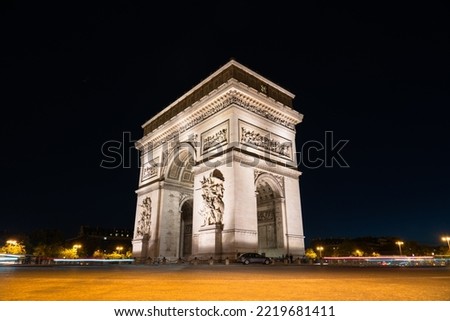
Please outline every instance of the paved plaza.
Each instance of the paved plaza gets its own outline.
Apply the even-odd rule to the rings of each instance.
[[[293,265],[251,265],[247,266],[236,264],[225,265],[221,264],[210,265],[167,264],[169,265],[115,265],[93,266],[0,266],[1,285],[0,290],[0,300],[5,301],[115,301],[242,301],[386,301],[450,301],[450,267],[440,267],[415,268],[407,267],[352,267]]]

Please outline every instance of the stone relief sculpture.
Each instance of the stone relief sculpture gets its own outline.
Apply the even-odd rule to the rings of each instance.
[[[247,110],[272,121],[285,127],[294,130],[295,128],[295,124],[282,118],[278,117],[273,113],[267,111],[267,109],[239,97],[237,91],[231,91],[224,99],[219,102],[212,103],[198,116],[188,120],[181,125],[176,132],[171,133],[162,138],[155,139],[152,143],[153,148],[157,147],[167,141],[179,136],[179,134],[186,131],[210,117],[216,115],[220,111],[234,104],[246,109]]]
[[[248,130],[244,127],[241,127],[241,143],[248,143],[256,146],[261,147],[271,152],[277,153],[284,156],[290,157],[290,147],[291,149],[290,143],[282,143],[272,138],[267,137],[270,135],[263,135],[259,133],[254,130]]]
[[[227,129],[221,129],[221,130],[212,135],[205,137],[203,143],[203,151],[205,152],[214,147],[223,143],[227,142]]]
[[[142,179],[143,180],[147,179],[156,175],[157,173],[156,167],[152,164],[150,163],[146,163],[143,168]]]
[[[139,205],[142,209],[140,213],[140,219],[138,220],[136,234],[138,236],[144,237],[142,236],[146,235],[150,235],[151,213],[151,197],[147,197],[143,200],[141,205]]]
[[[275,214],[273,210],[268,210],[270,211],[265,210],[267,211],[260,211],[257,213],[257,217],[258,221],[263,222],[270,222],[275,221]]]
[[[203,177],[202,182],[201,180],[202,188],[203,207],[200,211],[200,213],[204,219],[202,226],[217,224],[222,224],[223,220],[224,207],[223,196],[224,192],[223,181],[220,177],[213,176],[214,172],[208,177]]]

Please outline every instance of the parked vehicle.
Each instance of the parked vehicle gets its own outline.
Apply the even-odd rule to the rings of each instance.
[[[255,263],[268,264],[272,263],[272,259],[261,254],[257,253],[243,253],[245,254],[241,254],[238,259],[238,262],[240,262],[247,265],[251,263]]]

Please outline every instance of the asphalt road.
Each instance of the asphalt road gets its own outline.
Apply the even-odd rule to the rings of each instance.
[[[224,265],[199,265],[172,264],[168,265],[116,265],[92,266],[0,266],[0,300],[5,301],[189,301],[421,301],[450,301],[450,267],[351,267],[292,265],[250,265],[246,266],[238,264]]]

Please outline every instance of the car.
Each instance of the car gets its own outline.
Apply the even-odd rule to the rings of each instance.
[[[240,262],[246,265],[250,264],[251,263],[258,263],[267,264],[265,265],[272,263],[272,259],[268,257],[265,256],[265,255],[254,252],[249,252],[251,253],[245,253],[241,254],[238,258],[238,262]]]

